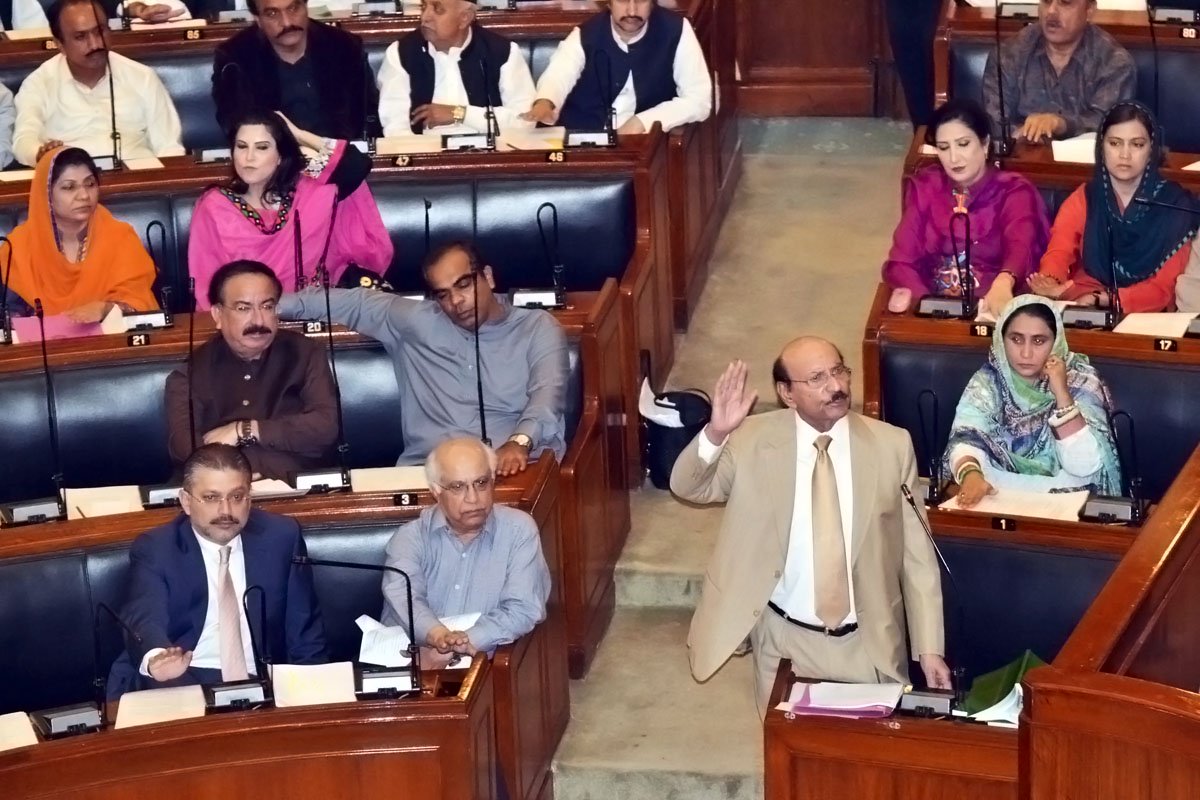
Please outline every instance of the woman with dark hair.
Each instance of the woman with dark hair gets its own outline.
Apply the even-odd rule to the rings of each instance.
[[[1086,357],[1069,351],[1060,314],[1049,301],[1031,294],[1016,298],[998,318],[987,363],[969,380],[957,407],[943,464],[959,487],[959,506],[969,508],[997,490],[1052,491],[1093,490],[1103,494],[1120,494],[1120,468],[1109,420],[1112,404],[1106,387]]]
[[[99,202],[99,172],[91,157],[83,149],[58,147],[44,154],[36,167],[31,186],[27,220],[12,230],[8,237],[11,245],[0,245],[0,269],[7,271],[11,257],[10,299],[20,300],[27,314],[39,299],[47,316],[63,314],[80,323],[100,323],[116,305],[126,312],[147,311],[158,308],[152,288],[156,275],[154,264],[131,226],[114,218]]]
[[[926,143],[936,148],[940,164],[923,168],[906,180],[902,217],[894,235],[892,247],[882,270],[884,280],[893,290],[888,309],[899,314],[924,295],[960,296],[959,268],[966,256],[966,225],[955,214],[968,216],[971,236],[970,255],[976,295],[991,314],[997,314],[1025,285],[1026,277],[1035,270],[1048,236],[1048,215],[1040,194],[1028,180],[1017,174],[993,168],[988,164],[991,122],[986,112],[975,101],[954,99],[937,109],[926,131]]]
[[[1030,278],[1030,290],[1040,295],[1088,305],[1108,306],[1113,272],[1124,312],[1160,312],[1174,306],[1176,281],[1186,266],[1196,228],[1195,216],[1174,210],[1135,203],[1137,197],[1190,206],[1191,199],[1182,187],[1161,177],[1159,169],[1162,158],[1162,131],[1147,108],[1131,100],[1114,105],[1104,118],[1097,136],[1094,178],[1071,194],[1060,208],[1052,229],[1049,247],[1042,258],[1039,273]]]
[[[279,112],[248,113],[234,129],[231,144],[233,174],[226,185],[209,188],[198,200],[189,232],[188,268],[195,281],[195,298],[199,309],[207,309],[210,279],[223,264],[242,259],[258,261],[269,266],[289,293],[317,280],[318,266],[325,264],[333,284],[350,279],[375,284],[391,263],[393,246],[365,180],[371,160],[345,141],[328,140],[297,128]],[[301,146],[317,152],[306,163]]]

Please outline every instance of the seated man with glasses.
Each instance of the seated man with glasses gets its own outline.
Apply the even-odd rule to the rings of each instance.
[[[316,664],[327,661],[326,637],[309,567],[293,564],[293,557],[307,554],[300,527],[293,519],[251,508],[251,465],[237,448],[220,443],[202,446],[187,459],[179,498],[183,513],[168,523],[138,536],[130,550],[130,581],[128,597],[121,616],[140,640],[127,639],[128,650],[112,665],[107,692],[110,701],[129,691],[240,680],[257,673],[254,645],[270,663]],[[253,609],[248,620],[245,605]]]
[[[493,504],[497,455],[476,438],[457,438],[445,441],[431,452],[424,469],[437,505],[424,510],[419,518],[400,527],[387,546],[386,564],[404,571],[412,581],[415,635],[422,648],[421,667],[439,669],[478,652],[491,653],[499,645],[517,640],[545,618],[550,588],[550,575],[535,520],[523,510]],[[388,626],[408,626],[407,601],[404,578],[387,572],[383,580],[385,603],[383,622]],[[476,613],[480,616],[470,624],[454,630],[442,620]]]
[[[219,332],[166,378],[166,401],[170,455],[175,463],[183,463],[197,446],[218,443],[240,447],[251,465],[254,476],[287,480],[290,473],[333,465],[333,449],[337,436],[336,394],[324,345],[299,333],[278,330],[277,305],[283,288],[272,270],[260,262],[243,260],[224,265],[214,274],[209,289],[210,310]]]
[[[422,464],[436,444],[453,436],[481,436],[484,428],[492,441],[498,442],[498,474],[505,477],[524,470],[530,457],[550,448],[560,460],[566,451],[564,415],[568,374],[568,351],[565,334],[555,319],[546,310],[515,308],[495,294],[493,274],[470,242],[453,242],[433,249],[422,266],[431,299],[422,301],[365,289],[331,290],[332,320],[381,342],[393,360],[399,390],[404,451],[397,462],[402,465]],[[316,287],[285,296],[279,305],[283,318],[323,319],[326,313],[325,294]],[[481,370],[476,378],[476,338]]]

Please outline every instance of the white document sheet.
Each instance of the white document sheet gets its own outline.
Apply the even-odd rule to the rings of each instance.
[[[986,496],[972,509],[964,509],[959,506],[957,496],[941,503],[939,507],[946,510],[963,511],[1003,517],[1028,517],[1066,521],[1078,521],[1079,515],[1090,494],[1085,491],[1055,493],[1045,492],[1030,492],[1003,488],[994,495]]]
[[[13,41],[41,39],[52,39],[52,34],[48,26],[43,28],[31,28],[16,30],[4,31],[4,36]]]
[[[1056,162],[1067,163],[1093,164],[1095,156],[1095,132],[1089,132],[1064,140],[1056,140],[1052,142],[1053,155]]]
[[[355,469],[350,470],[352,492],[386,492],[419,491],[429,489],[423,466],[395,466],[390,467]]]
[[[205,699],[201,686],[185,686],[124,693],[120,699],[115,727],[119,729],[200,717],[205,715]]]
[[[376,140],[376,151],[381,156],[437,153],[442,152],[443,148],[441,134],[415,135],[411,134],[391,137],[381,137]]]
[[[498,151],[513,150],[557,150],[563,148],[566,135],[565,127],[557,126],[528,130],[510,130],[497,138],[497,147]]]
[[[136,513],[142,511],[142,504],[139,486],[128,485],[64,490],[64,501],[67,507],[68,519],[71,520],[127,513]]]
[[[14,182],[31,181],[35,173],[34,169],[19,169],[8,171],[0,171],[0,182]]]
[[[298,496],[305,494],[306,492],[298,490],[284,481],[277,479],[268,479],[264,478],[253,482],[251,486],[251,492],[254,499],[263,499]]]
[[[151,156],[143,158],[134,158],[124,159],[125,166],[132,171],[144,171],[164,168],[162,161],[155,157]]]
[[[411,660],[405,653],[410,643],[405,626],[386,626],[367,615],[362,615],[355,622],[363,633],[359,657],[360,662],[387,667],[400,667],[407,666]],[[440,622],[451,630],[465,631],[473,627],[481,616],[480,612],[474,612],[441,618]]]
[[[1017,728],[1023,704],[1023,690],[1021,685],[1018,681],[1008,695],[996,704],[973,715],[973,719],[996,726]]]
[[[1097,8],[1103,10],[1146,11],[1146,0],[1097,0]],[[994,8],[998,0],[965,0],[968,6],[983,8]],[[1029,0],[1021,0],[1018,4],[1028,4],[1037,5]],[[1002,0],[1003,5],[1013,4],[1006,0]]]
[[[1133,313],[1126,315],[1114,329],[1115,333],[1143,335],[1164,338],[1180,338],[1184,336],[1192,320],[1197,316],[1193,313],[1179,312],[1163,313]]]
[[[869,684],[818,682],[814,683],[797,683],[793,685],[788,700],[777,705],[779,710],[790,711],[799,705],[804,708],[844,712],[894,710],[905,688],[899,683]]]
[[[1200,171],[1200,161],[1197,161],[1183,167],[1183,171]]]
[[[0,751],[38,744],[38,740],[30,719],[25,712],[14,712],[0,715]]]
[[[356,698],[354,669],[351,661],[317,665],[292,665],[282,664],[272,665],[271,670],[276,706],[280,708],[354,702]]]
[[[180,19],[170,20],[160,23],[151,23],[138,19],[131,19],[131,30],[139,30],[182,29],[206,27],[207,23],[206,19]]]

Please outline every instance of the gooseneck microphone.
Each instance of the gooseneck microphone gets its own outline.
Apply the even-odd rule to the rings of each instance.
[[[950,220],[949,232],[953,254],[956,264],[956,271],[959,278],[962,301],[961,319],[971,321],[975,315],[974,282],[973,268],[971,264],[971,225],[969,213],[964,206],[958,206]],[[962,222],[964,234],[961,249],[955,234],[956,224]],[[959,262],[960,251],[963,261]]]
[[[485,277],[481,270],[476,268],[473,272],[473,330],[476,382],[477,398],[480,421],[480,431],[481,441],[490,448],[491,442],[487,433],[481,365],[480,336],[479,332],[480,324],[478,304],[479,297],[478,282]]]
[[[420,690],[420,648],[415,636],[415,618],[413,610],[413,596],[410,575],[395,566],[312,558],[306,555],[293,556],[292,563],[296,565],[352,569],[379,572],[389,572],[402,576],[406,585],[406,603],[408,618],[407,631],[409,640],[410,674],[412,690]]]
[[[937,427],[940,419],[938,394],[933,390],[926,388],[917,395],[917,409],[921,433],[922,443],[926,456],[930,482],[927,497],[931,505],[937,504],[940,499],[943,482],[941,449],[937,440]],[[932,424],[928,426],[923,401],[927,396],[931,401]]]
[[[1141,197],[1135,196],[1132,201],[1138,204],[1175,210],[1194,215],[1200,215],[1200,207],[1194,207]]]
[[[3,277],[3,292],[0,296],[0,345],[7,345],[12,344],[12,329],[9,308],[10,283],[12,262],[12,244],[6,236],[0,236],[0,241],[6,245],[6,262]]]
[[[1009,123],[1006,111],[1002,63],[1001,14],[1001,4],[997,2],[994,11],[994,49],[996,60],[997,88],[999,111],[999,125],[1000,131],[993,143],[994,152],[997,157],[1002,159],[1013,155],[1014,143],[1009,130]]]
[[[597,72],[597,78],[605,105],[603,128],[608,137],[608,145],[615,145],[616,141],[615,106],[615,96],[611,68],[611,60],[607,52],[603,50],[599,50],[596,57],[595,68]],[[601,71],[600,56],[603,56],[604,66]]]
[[[195,277],[189,277],[189,294],[191,298],[191,305],[189,317],[188,346],[187,364],[188,368],[188,408],[191,449],[193,453],[197,448],[197,431],[195,415],[194,382],[194,352],[195,322],[197,307],[195,292]]]
[[[304,272],[302,241],[301,220],[298,210],[293,206],[294,240],[294,261],[295,287],[294,291],[298,292],[305,288],[307,281]]]
[[[108,725],[106,710],[106,679],[101,668],[102,655],[101,636],[101,629],[102,613],[117,623],[127,638],[140,647],[144,642],[143,638],[134,627],[105,603],[99,601],[95,607],[93,619],[93,654],[94,658],[93,683],[96,694],[96,703],[100,721],[100,728]]]
[[[1122,318],[1122,306],[1119,291],[1117,268],[1117,259],[1114,249],[1113,232],[1111,215],[1105,214],[1106,233],[1108,242],[1109,258],[1109,276],[1110,282],[1108,287],[1109,295],[1109,314],[1108,327],[1113,330]]]
[[[324,296],[326,316],[327,347],[335,398],[337,421],[337,445],[338,461],[342,479],[341,488],[348,488],[350,484],[348,461],[349,446],[345,436],[343,401],[337,369],[334,341],[331,305],[331,281],[329,271],[326,265],[326,254],[323,253],[318,268]],[[335,201],[332,213],[330,231],[336,218],[338,205]]]
[[[261,585],[249,585],[243,593],[242,603],[250,635],[250,642],[258,679],[265,681],[269,680],[269,673],[268,666],[271,662],[268,649],[270,638],[267,632],[265,591]],[[255,633],[255,626],[250,624],[251,616],[249,605],[249,598],[252,592],[257,592],[259,600],[258,607],[259,614],[258,618],[259,628],[257,637]]]
[[[101,19],[97,5],[93,3],[92,7],[94,16],[102,42],[105,54],[108,87],[110,95],[110,136],[113,146],[113,170],[123,169],[123,160],[121,154],[121,136],[117,126],[114,75],[110,49],[106,37],[107,22]]]
[[[489,76],[488,63],[486,56],[481,49],[480,67],[483,80],[483,87],[485,95],[485,111],[486,143],[487,149],[494,150],[496,146],[496,141],[499,133],[498,128],[498,122],[495,114]]]
[[[61,451],[58,433],[58,423],[54,383],[49,363],[44,320],[44,311],[41,299],[35,298],[35,313],[38,319],[41,342],[40,346],[43,365],[47,410],[47,418],[53,467],[52,480],[58,507],[58,519],[66,518],[66,508],[63,493],[63,475]]]
[[[536,216],[543,253],[551,273],[552,283],[555,290],[556,300],[561,306],[565,300],[565,288],[563,284],[563,277],[565,268],[560,258],[559,241],[559,227],[557,207],[553,202],[544,202],[537,209]],[[548,209],[551,213],[552,224],[551,228],[552,238],[548,238],[542,219],[542,211]]]

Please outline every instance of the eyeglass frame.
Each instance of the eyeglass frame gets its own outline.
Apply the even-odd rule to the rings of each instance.
[[[844,364],[840,364],[821,374],[810,378],[794,378],[788,377],[785,382],[789,384],[796,383],[800,383],[812,390],[817,390],[828,384],[830,380],[839,380],[851,378],[853,372],[852,368]]]
[[[460,498],[466,496],[469,488],[473,486],[477,493],[482,493],[490,489],[494,489],[496,482],[496,477],[493,473],[489,475],[471,480],[467,482],[460,481],[456,481],[450,484],[446,484],[439,482],[432,483],[454,496]]]
[[[224,500],[229,502],[231,507],[240,506],[252,501],[252,492],[248,491],[244,493],[239,490],[229,495],[224,495],[214,498],[207,498],[193,493],[186,488],[182,488],[182,491],[187,494],[203,506],[207,508],[218,508]],[[234,495],[240,495],[244,495],[239,499],[235,499]]]

